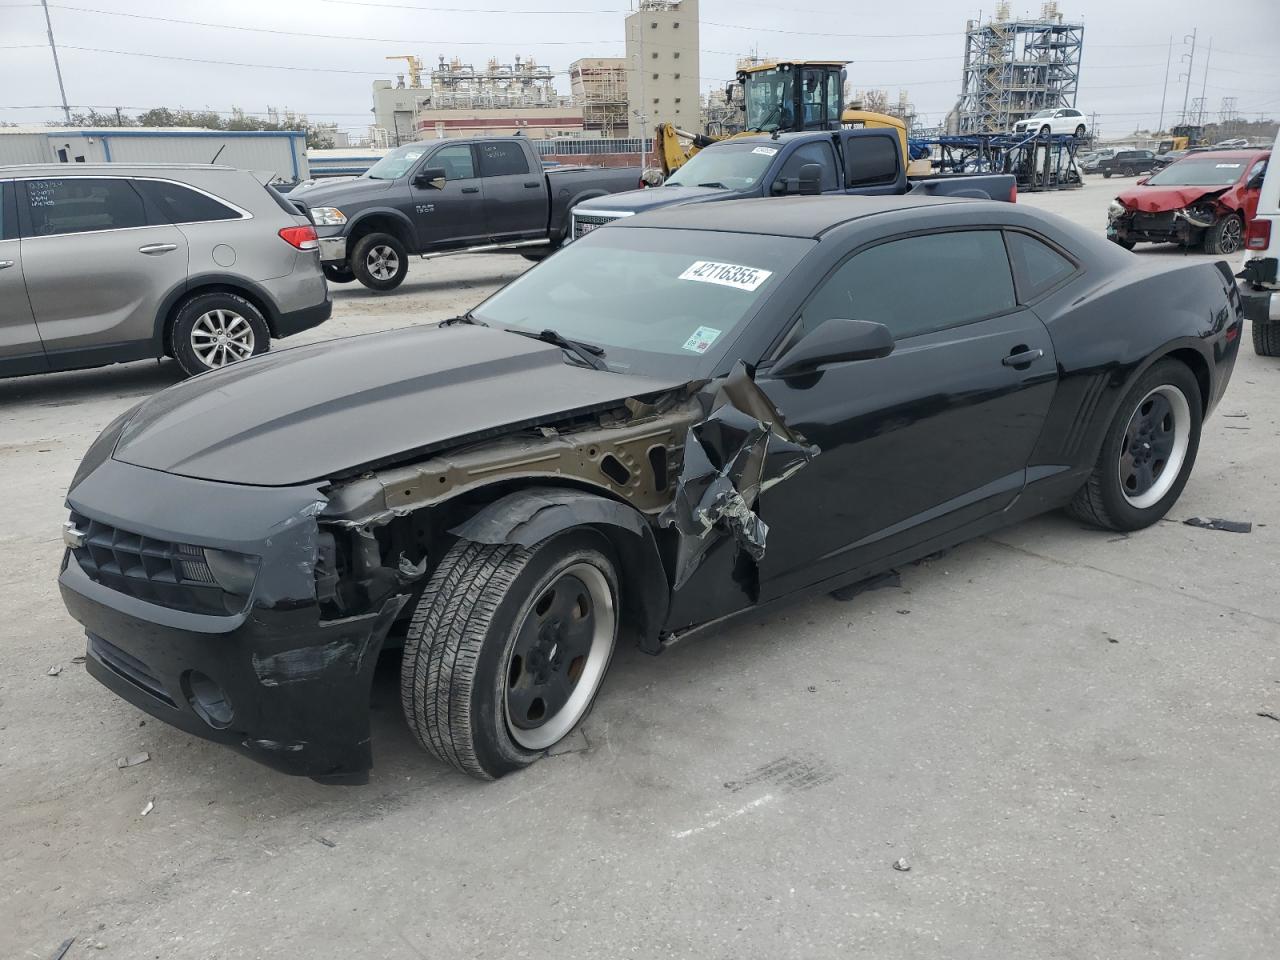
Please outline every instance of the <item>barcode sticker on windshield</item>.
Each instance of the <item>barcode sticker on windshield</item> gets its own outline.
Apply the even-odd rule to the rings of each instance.
[[[773,156],[777,154],[778,150],[779,149],[765,146],[760,146],[755,148],[751,151],[752,153],[766,156]]]
[[[753,292],[771,276],[772,271],[734,264],[706,261],[697,261],[680,274],[679,279],[722,285]]]

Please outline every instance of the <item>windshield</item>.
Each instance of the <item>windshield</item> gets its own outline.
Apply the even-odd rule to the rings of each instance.
[[[472,317],[491,326],[535,332],[552,328],[564,337],[601,346],[608,370],[666,378],[693,379],[707,375],[740,334],[751,316],[814,244],[811,240],[739,233],[618,227],[597,230],[567,246],[502,289],[472,311]]]
[[[400,147],[391,151],[374,164],[367,172],[365,176],[372,179],[385,180],[393,180],[398,179],[406,174],[426,152],[427,148],[423,145],[414,144]]]
[[[1193,155],[1179,159],[1148,180],[1149,185],[1170,186],[1227,186],[1235,182],[1245,170],[1246,161],[1235,159],[1218,159],[1211,157],[1198,157]]]
[[[1054,116],[1056,110],[1052,109],[1044,109],[1046,110],[1041,110],[1031,115],[1030,119],[1034,119],[1049,118]]]
[[[667,186],[713,186],[738,191],[750,189],[765,173],[779,150],[779,145],[750,142],[725,142],[700,151],[666,181]]]
[[[793,100],[793,72],[773,69],[747,75],[745,84],[746,125],[748,130],[772,131],[779,128],[780,121],[788,127],[791,123],[791,104]]]

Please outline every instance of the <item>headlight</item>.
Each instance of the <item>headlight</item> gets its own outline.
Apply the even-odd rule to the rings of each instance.
[[[250,596],[257,574],[260,561],[258,557],[205,547],[203,553],[205,562],[214,579],[222,589],[231,594],[242,597]]]
[[[347,217],[338,208],[328,207],[310,207],[310,214],[315,225],[320,226],[335,226],[347,223]]]
[[[1128,212],[1126,207],[1117,199],[1111,202],[1108,208],[1109,219],[1118,219]]]

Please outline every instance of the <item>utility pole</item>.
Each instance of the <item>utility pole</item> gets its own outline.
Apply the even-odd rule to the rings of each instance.
[[[47,33],[53,57],[61,98],[62,107],[66,122],[71,124],[71,116],[66,96],[49,12],[47,0],[41,0],[41,4],[47,24]]]
[[[1191,49],[1189,54],[1183,53],[1180,59],[1187,62],[1186,83],[1184,91],[1184,101],[1181,118],[1183,124],[1187,123],[1187,112],[1189,96],[1189,89],[1194,63],[1196,36],[1196,29],[1193,27],[1193,33],[1184,37],[1184,44],[1190,41]],[[1184,76],[1180,73],[1179,80]]]
[[[1170,35],[1164,82],[1162,90],[1162,101],[1160,113],[1160,118],[1157,130],[1158,133],[1164,131],[1164,127],[1163,123],[1164,119],[1167,96],[1167,87],[1171,64],[1173,41],[1173,36]]]
[[[1207,79],[1212,48],[1212,38],[1211,36],[1206,54],[1205,61],[1204,77],[1202,82],[1201,107],[1197,120],[1197,125],[1203,125],[1204,117],[1205,92],[1207,88]]]

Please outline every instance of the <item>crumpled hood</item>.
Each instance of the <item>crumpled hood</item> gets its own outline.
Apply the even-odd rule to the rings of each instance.
[[[288,199],[300,201],[309,207],[328,206],[338,206],[343,202],[353,202],[380,198],[393,190],[399,181],[387,180],[377,180],[366,177],[359,177],[328,181],[320,181],[312,185],[295,189],[288,195]]]
[[[590,369],[566,362],[559,347],[503,331],[470,325],[421,326],[341,339],[275,352],[202,375],[162,391],[142,404],[124,429],[112,456],[123,462],[180,475],[239,484],[281,486],[323,480],[489,436],[680,386],[684,381],[669,382]]]
[[[1117,200],[1131,210],[1148,213],[1170,212],[1182,209],[1198,201],[1216,199],[1230,187],[1182,187],[1138,186],[1118,194]]]
[[[616,193],[584,201],[574,207],[574,213],[589,214],[594,211],[642,213],[651,210],[678,204],[733,199],[741,195],[733,191],[719,188],[673,186],[652,188]]]

